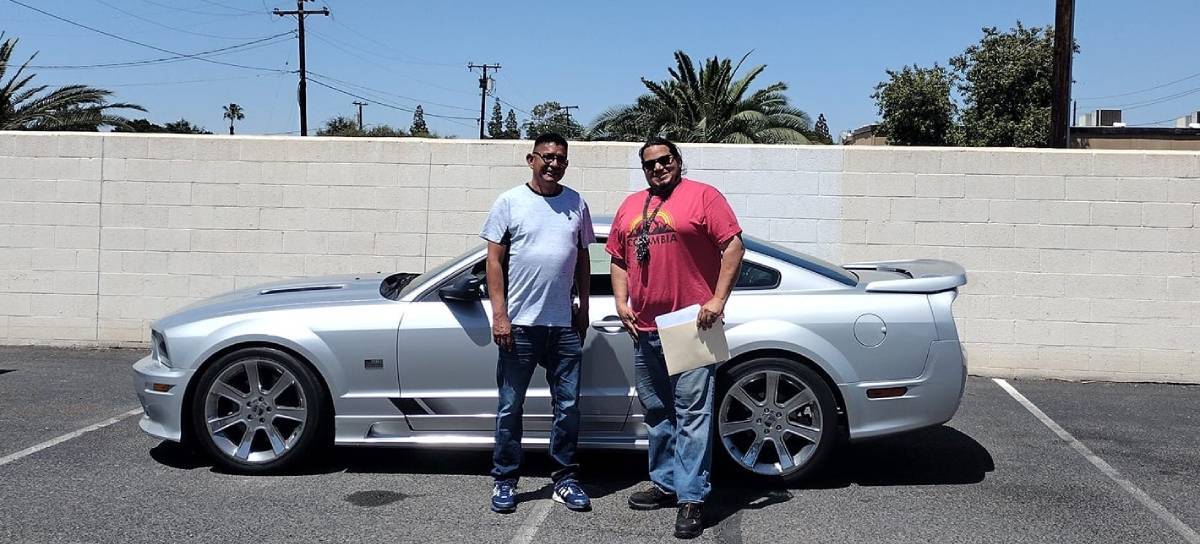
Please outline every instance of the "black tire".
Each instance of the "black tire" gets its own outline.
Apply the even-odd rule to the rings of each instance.
[[[749,475],[777,483],[794,484],[809,478],[821,468],[840,442],[841,433],[835,398],[824,378],[807,365],[784,358],[759,358],[721,369],[714,406],[713,420],[715,457],[734,474]],[[750,400],[763,406],[749,407],[730,393],[739,384]],[[771,374],[776,376],[776,391],[774,407],[768,406],[767,385]],[[755,442],[759,442],[753,470],[745,460]],[[759,438],[766,436],[778,437],[785,446],[785,452],[795,455],[781,454],[775,445],[775,438]],[[792,431],[802,430],[817,441],[804,438]],[[790,401],[803,403],[789,409],[784,407]],[[793,460],[789,468],[784,460],[785,456]],[[812,433],[809,429],[815,429],[820,433]]]
[[[326,446],[328,421],[326,395],[322,383],[306,364],[287,352],[270,347],[252,347],[229,352],[204,370],[191,397],[190,410],[193,443],[221,468],[236,473],[261,474],[285,471],[312,458]],[[259,387],[251,388],[250,366],[258,379]],[[247,440],[245,432],[252,433]]]

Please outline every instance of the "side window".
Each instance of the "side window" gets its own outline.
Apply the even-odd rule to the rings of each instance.
[[[589,245],[589,253],[591,276],[591,295],[596,296],[613,296],[610,269],[610,257],[605,250],[605,242],[603,239]]]
[[[747,290],[770,289],[777,287],[780,281],[780,276],[779,272],[771,268],[748,261],[743,261],[738,279],[735,285],[735,290]]]

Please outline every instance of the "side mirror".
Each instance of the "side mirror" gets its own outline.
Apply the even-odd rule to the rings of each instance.
[[[467,275],[460,278],[451,285],[439,289],[439,298],[447,302],[477,302],[486,296],[485,291],[485,278]]]

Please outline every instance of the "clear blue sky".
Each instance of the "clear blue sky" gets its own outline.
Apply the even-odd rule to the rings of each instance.
[[[664,79],[674,50],[681,49],[698,59],[715,55],[736,58],[753,49],[749,63],[768,65],[759,82],[785,81],[792,103],[813,115],[824,112],[834,134],[875,121],[876,109],[869,96],[888,68],[942,63],[980,38],[982,26],[1052,25],[1054,0],[861,1],[693,2],[556,2],[320,0],[306,4],[308,10],[328,6],[333,16],[308,18],[308,70],[324,76],[326,83],[374,100],[409,110],[421,102],[427,114],[476,118],[479,104],[477,79],[465,63],[501,63],[494,92],[526,119],[524,111],[548,99],[579,106],[572,114],[586,122],[610,106],[628,103],[644,90],[638,78]],[[1073,70],[1080,111],[1126,104],[1125,119],[1130,125],[1169,120],[1200,109],[1200,43],[1194,31],[1200,12],[1198,0],[1159,0],[1135,3],[1117,0],[1078,0],[1075,33],[1081,49]],[[184,117],[215,132],[226,130],[220,106],[235,101],[246,110],[238,133],[280,133],[298,130],[295,76],[187,60],[165,64],[85,69],[37,69],[37,82],[49,84],[84,83],[115,90],[117,100],[143,104],[149,118],[159,123]],[[268,15],[269,8],[295,9],[294,0],[20,0],[24,3],[89,26],[181,54],[222,48],[294,29],[296,20]],[[38,50],[37,65],[75,65],[138,61],[171,55],[92,32],[0,0],[0,29],[20,39],[18,60]],[[297,69],[296,40],[283,38],[213,60],[281,70]],[[309,82],[309,131],[334,115],[354,113],[353,98]],[[386,123],[407,129],[412,114],[374,103],[363,110],[366,123]],[[473,121],[429,117],[427,121],[436,132],[468,138],[478,133]],[[1185,80],[1143,93],[1098,100],[1083,99],[1137,91],[1195,75]]]

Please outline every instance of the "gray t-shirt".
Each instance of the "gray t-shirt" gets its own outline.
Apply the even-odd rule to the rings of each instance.
[[[541,196],[527,185],[520,185],[501,194],[493,205],[482,229],[481,237],[488,241],[508,245],[507,301],[509,317],[514,325],[531,326],[571,326],[571,291],[578,251],[595,241],[591,216],[587,205],[578,192],[564,186],[556,196]]]

